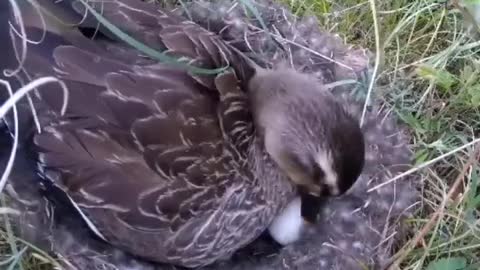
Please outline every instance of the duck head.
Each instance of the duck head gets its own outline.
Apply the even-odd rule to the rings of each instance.
[[[306,222],[314,222],[320,209],[321,201],[328,197],[342,195],[354,184],[363,169],[365,148],[363,134],[358,122],[330,92],[315,78],[309,75],[300,73],[290,68],[282,67],[271,70],[259,69],[249,82],[248,90],[251,100],[255,123],[259,135],[263,137],[266,151],[277,165],[298,188],[302,201],[301,213]]]

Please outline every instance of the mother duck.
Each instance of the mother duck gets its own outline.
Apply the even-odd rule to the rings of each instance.
[[[341,195],[349,189],[361,173],[364,161],[364,147],[363,136],[357,120],[348,112],[343,103],[334,96],[315,78],[282,65],[269,69],[260,68],[234,47],[200,26],[150,4],[136,0],[104,1],[96,10],[127,34],[150,47],[184,59],[194,66],[210,69],[232,67],[217,75],[203,75],[154,60],[122,42],[103,27],[90,38],[89,28],[66,29],[64,25],[52,22],[67,13],[50,12],[58,17],[47,19],[47,31],[41,43],[29,46],[21,76],[24,80],[53,75],[62,80],[69,90],[69,101],[66,113],[60,114],[63,100],[60,87],[53,84],[38,87],[33,98],[42,131],[32,137],[40,174],[46,180],[44,184],[61,192],[71,202],[93,232],[108,243],[137,256],[153,261],[189,267],[203,266],[229,256],[258,237],[299,193],[303,197],[302,212],[307,219],[313,220],[321,198]],[[25,15],[28,37],[42,34],[40,20],[33,13]],[[83,23],[87,25],[96,20],[81,2],[76,2],[65,12],[87,15]],[[51,1],[39,1],[42,7],[54,10],[59,7]],[[20,52],[21,41],[16,37],[13,48]],[[65,0],[62,5],[73,3]]]

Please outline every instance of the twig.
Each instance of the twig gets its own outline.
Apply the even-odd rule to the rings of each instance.
[[[375,84],[378,71],[380,66],[380,62],[382,61],[382,47],[380,43],[380,32],[377,15],[377,11],[376,7],[375,0],[370,0],[370,3],[372,14],[374,25],[375,35],[376,55],[375,59],[375,63],[369,85],[363,109],[361,118],[360,125],[363,125],[364,119],[365,118],[369,102]]]
[[[404,246],[403,251],[398,252],[398,258],[394,259],[394,263],[388,269],[400,269],[399,265],[406,257],[410,252],[418,243],[422,241],[427,234],[434,226],[437,220],[441,219],[443,215],[443,211],[446,206],[448,202],[457,192],[463,181],[465,176],[470,168],[477,159],[480,152],[480,148],[476,148],[469,157],[468,161],[464,165],[461,171],[455,180],[449,191],[443,201],[441,206],[435,211],[427,223],[423,227],[420,231],[410,242],[410,244]]]
[[[412,174],[437,162],[462,150],[475,144],[480,143],[480,138],[475,138],[474,140],[464,145],[454,149],[448,152],[428,161],[414,167],[378,185],[369,189],[367,192],[372,192],[382,187],[392,183],[398,180],[399,179]]]

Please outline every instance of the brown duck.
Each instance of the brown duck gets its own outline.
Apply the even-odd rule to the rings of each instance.
[[[40,175],[47,180],[45,184],[62,192],[84,219],[91,230],[106,242],[137,256],[153,261],[191,267],[206,265],[229,256],[258,237],[299,193],[303,200],[302,210],[306,219],[313,220],[317,213],[319,201],[323,198],[345,194],[360,175],[364,161],[364,147],[363,136],[357,120],[340,101],[314,77],[280,64],[272,68],[261,68],[236,48],[215,34],[190,21],[150,4],[135,0],[107,1],[95,7],[109,21],[137,40],[154,49],[165,51],[171,56],[188,60],[189,64],[206,69],[231,67],[215,75],[203,75],[158,61],[130,47],[102,27],[91,36],[87,28],[65,29],[64,25],[52,22],[59,18],[47,19],[48,30],[40,45],[30,45],[22,76],[30,79],[42,76],[57,76],[68,86],[69,100],[66,114],[59,114],[63,99],[59,85],[51,84],[39,87],[33,98],[43,132],[33,135],[34,151],[37,155]],[[40,36],[42,32],[38,17],[31,11],[25,15],[29,35]],[[87,14],[84,25],[97,21],[81,4],[68,8],[69,13]],[[49,1],[40,1],[43,8],[64,9]],[[21,45],[17,37],[14,47],[18,49]],[[67,13],[50,12],[59,16]]]

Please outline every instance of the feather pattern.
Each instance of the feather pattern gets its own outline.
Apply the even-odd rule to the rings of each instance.
[[[255,169],[248,160],[255,159],[262,150],[253,150],[259,145],[255,140],[248,98],[236,74],[242,74],[243,61],[233,61],[235,52],[217,36],[197,25],[165,11],[159,11],[152,5],[137,1],[102,2],[102,15],[138,40],[156,49],[167,49],[169,54],[189,59],[204,68],[220,67],[232,64],[233,70],[214,76],[194,75],[166,64],[135,60],[144,56],[130,50],[120,43],[93,41],[78,35],[68,40],[50,39],[46,41],[56,43],[42,46],[52,48],[53,59],[39,57],[40,61],[53,61],[54,70],[47,70],[33,62],[28,62],[24,69],[33,74],[54,74],[65,82],[70,92],[71,104],[64,116],[57,113],[63,99],[49,87],[39,87],[36,102],[47,106],[41,113],[43,132],[34,136],[34,143],[39,154],[38,161],[43,174],[56,187],[64,192],[99,235],[107,241],[125,250],[151,260],[192,267],[207,264],[226,256],[258,237],[278,211],[282,208],[293,194],[294,188],[283,175],[267,178],[252,173]],[[266,186],[278,192],[265,193]],[[272,186],[269,179],[278,180]],[[30,53],[36,55],[35,47]]]

